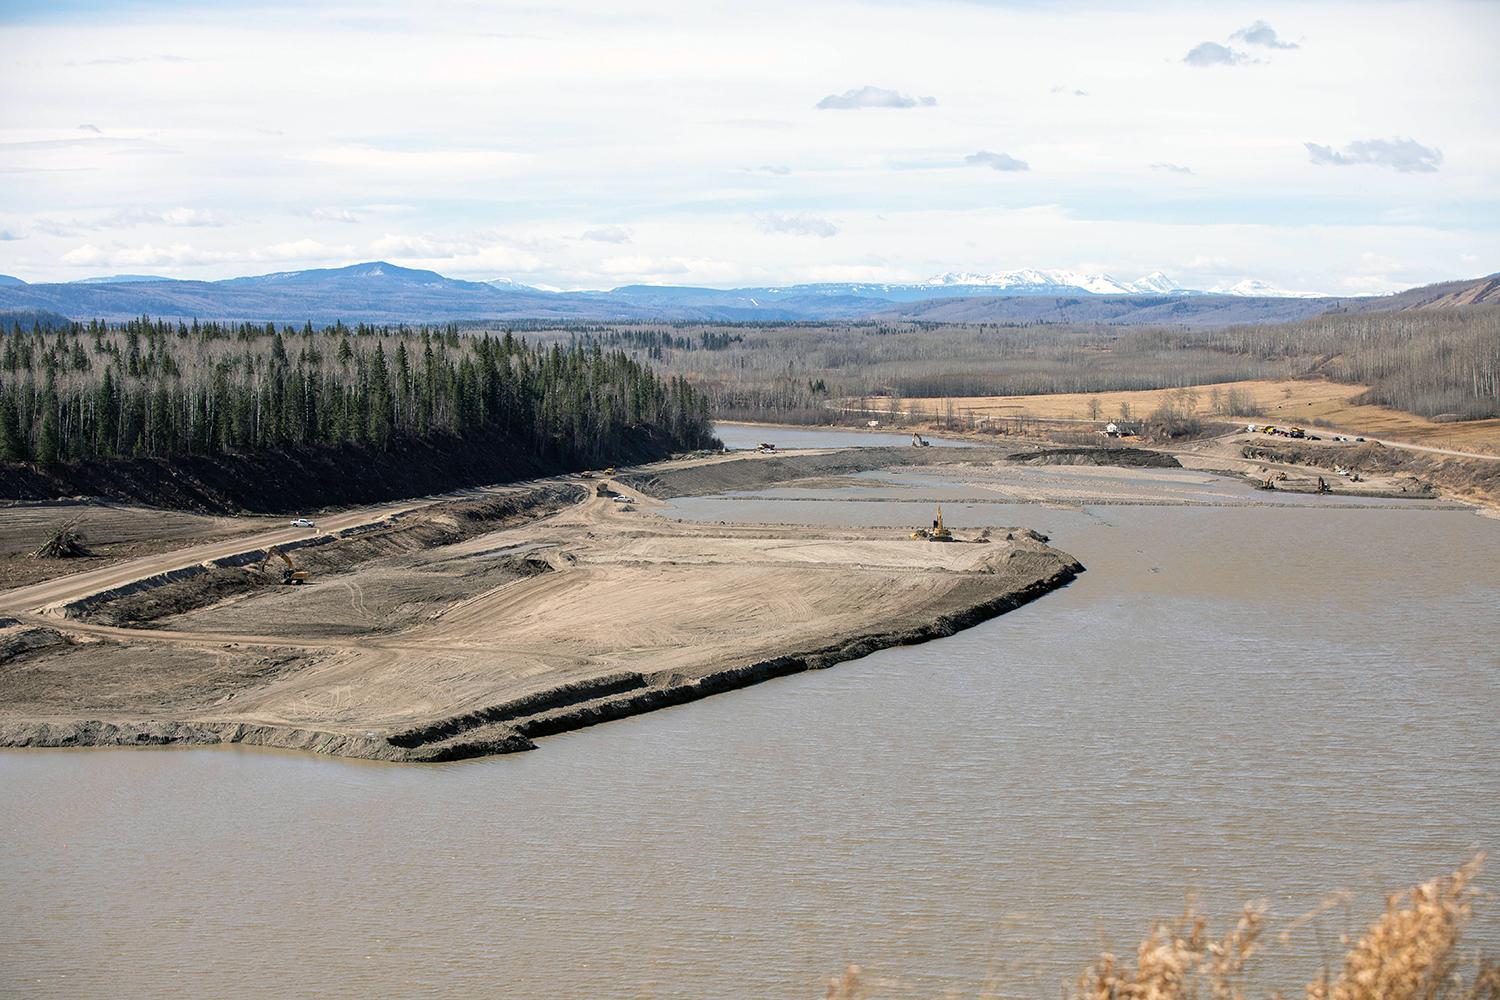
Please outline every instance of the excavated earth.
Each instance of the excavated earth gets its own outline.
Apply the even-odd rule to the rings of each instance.
[[[311,577],[304,587],[279,584],[279,563],[262,570],[257,550],[176,569],[42,609],[11,610],[0,622],[0,747],[244,743],[393,761],[437,761],[528,749],[536,738],[695,699],[799,671],[826,667],[882,648],[944,636],[1025,603],[1069,581],[1083,567],[1030,532],[1017,530],[943,543],[913,540],[900,530],[684,524],[661,517],[659,497],[756,487],[794,479],[830,479],[875,467],[959,460],[901,448],[781,456],[719,456],[625,470],[599,495],[600,480],[579,479],[505,494],[419,505],[377,522],[305,540],[290,554]]]

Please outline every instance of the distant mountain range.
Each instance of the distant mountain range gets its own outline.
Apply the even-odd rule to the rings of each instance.
[[[376,323],[467,320],[787,322],[877,318],[959,322],[1092,322],[1205,326],[1293,320],[1328,311],[1393,308],[1419,290],[1374,299],[1343,299],[1276,290],[1252,279],[1218,290],[1185,289],[1159,271],[1129,282],[1081,272],[1027,269],[989,274],[949,273],[916,284],[830,283],[724,289],[661,285],[629,285],[605,291],[565,292],[522,285],[505,277],[486,282],[451,279],[435,272],[373,262],[338,268],[282,272],[214,281],[176,280],[144,275],[121,275],[63,283],[30,283],[0,275],[0,314],[49,312],[75,319],[119,320],[144,315],[172,319],[216,319],[326,324],[336,321]],[[1464,291],[1483,281],[1434,285],[1454,304],[1495,300],[1500,290]]]

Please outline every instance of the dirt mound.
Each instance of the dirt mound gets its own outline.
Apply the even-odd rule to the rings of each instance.
[[[298,567],[318,581],[379,558],[407,554],[454,543],[504,527],[550,514],[580,500],[583,492],[576,487],[560,486],[518,491],[513,494],[444,503],[339,535],[315,537],[302,546],[284,545]],[[257,569],[263,549],[203,566],[197,566],[96,595],[64,611],[71,617],[108,625],[139,626],[258,591],[283,589],[276,563],[266,573]]]
[[[1367,442],[1355,445],[1292,441],[1288,442],[1244,444],[1240,453],[1251,460],[1308,466],[1322,470],[1349,469],[1366,476],[1373,474],[1409,478],[1412,482],[1408,492],[1417,492],[1433,485],[1448,493],[1490,504],[1500,503],[1500,461],[1452,456],[1387,447],[1377,442]]]
[[[1038,452],[1022,452],[1009,455],[1008,460],[1016,463],[1037,466],[1048,465],[1105,466],[1147,468],[1180,468],[1181,464],[1176,457],[1160,452],[1128,447],[1078,447],[1049,449]]]
[[[831,477],[896,466],[947,464],[958,461],[992,461],[1001,456],[991,448],[964,449],[956,454],[953,449],[898,447],[861,447],[819,454],[795,454],[766,457],[747,454],[739,458],[669,470],[625,475],[618,480],[644,494],[662,499],[731,491],[759,490],[797,480]]]
[[[82,463],[49,469],[0,463],[0,499],[36,501],[83,495],[167,508],[225,514],[248,511],[272,513],[302,512],[332,505],[351,506],[444,492],[463,487],[518,481],[581,469],[560,454],[548,455],[519,448],[502,433],[486,433],[464,437],[403,442],[389,453],[356,445],[208,456],[149,457]],[[643,432],[616,460],[621,465],[659,460],[671,454],[670,443]]]
[[[26,626],[13,619],[0,619],[0,666],[23,658],[33,653],[68,645],[70,641],[57,631],[48,628]]]

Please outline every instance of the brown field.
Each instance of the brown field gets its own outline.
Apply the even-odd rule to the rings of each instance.
[[[1351,401],[1365,391],[1365,386],[1318,380],[1287,380],[1243,381],[1193,387],[1200,416],[1212,416],[1209,399],[1215,389],[1224,396],[1232,389],[1249,395],[1261,415],[1234,414],[1223,419],[1314,426],[1314,420],[1343,432],[1430,447],[1500,455],[1500,419],[1459,422],[1437,422],[1409,413],[1378,406],[1358,405]],[[1179,397],[1180,389],[1011,396],[909,398],[901,401],[902,409],[914,415],[944,416],[950,405],[959,416],[1066,420],[1088,420],[1090,399],[1099,401],[1102,420],[1118,419],[1121,405],[1128,404],[1132,417],[1145,417],[1164,402]],[[877,409],[889,406],[889,400],[871,399],[867,405]]]

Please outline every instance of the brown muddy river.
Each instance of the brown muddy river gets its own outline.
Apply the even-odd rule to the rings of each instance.
[[[1035,526],[1089,568],[1074,584],[1018,611],[949,638],[541,742],[538,752],[450,765],[384,766],[245,749],[0,752],[0,996],[158,996],[821,998],[826,978],[852,960],[893,982],[879,996],[995,996],[1054,997],[1101,946],[1132,949],[1152,917],[1177,912],[1189,890],[1214,914],[1263,898],[1279,920],[1307,911],[1329,890],[1352,889],[1359,902],[1322,919],[1325,943],[1379,911],[1382,892],[1443,872],[1500,840],[1500,524],[1468,512],[1383,503],[1253,505],[1265,495],[1197,473],[1054,468],[1022,471],[1000,491],[929,472],[871,477],[872,487],[680,500],[678,517],[844,524],[920,524],[940,498],[950,524]],[[1306,932],[1274,950],[1275,984],[1295,989],[1333,949]],[[1470,940],[1500,951],[1500,901],[1491,901]],[[1104,486],[1133,503],[1087,504]]]

